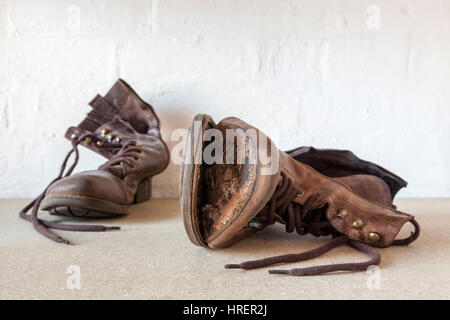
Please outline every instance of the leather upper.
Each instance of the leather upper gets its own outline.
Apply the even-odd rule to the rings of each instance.
[[[346,150],[322,149],[316,149],[313,147],[300,147],[285,152],[298,161],[310,166],[320,173],[332,178],[343,178],[360,174],[381,178],[389,188],[391,195],[392,200],[400,189],[407,186],[407,182],[393,173],[374,163],[360,159],[353,152]]]
[[[125,186],[121,179],[106,171],[93,170],[91,171],[86,171],[69,176],[57,181],[50,186],[46,192],[46,200],[54,198],[83,198],[100,199],[121,204],[129,204],[133,202],[134,192]]]
[[[304,192],[304,196],[295,199],[296,202],[302,205],[304,204],[304,199],[313,194],[319,194],[318,199],[314,203],[314,208],[321,208],[327,206],[326,213],[327,219],[336,230],[352,239],[364,242],[377,247],[385,247],[391,245],[403,225],[407,222],[413,219],[413,216],[396,210],[391,207],[370,201],[360,196],[356,193],[347,185],[332,178],[323,175],[306,165],[295,160],[282,152],[280,155],[283,170],[294,179],[296,187]],[[370,241],[370,233],[377,233],[381,238],[377,241]],[[343,219],[337,215],[339,209],[343,209],[348,213]],[[360,218],[362,222],[362,226],[355,228],[353,223]]]
[[[108,127],[108,123],[114,119],[119,118],[128,123],[133,130],[133,133],[146,134],[161,138],[160,131],[160,121],[153,109],[151,105],[142,100],[130,86],[124,80],[119,79],[107,93],[104,97],[98,95],[89,103],[92,109],[78,126],[74,127],[69,127],[64,136],[71,141],[75,137],[88,133],[94,133],[101,135],[102,128]],[[99,148],[96,144],[82,144],[87,148],[109,159],[113,154],[116,144],[106,144]]]
[[[99,167],[98,170],[79,173],[62,179],[53,184],[47,191],[45,200],[57,197],[85,197],[104,200],[121,204],[132,204],[139,184],[144,179],[162,172],[167,166],[169,162],[169,151],[160,134],[159,127],[159,121],[152,107],[143,101],[128,84],[119,79],[105,97],[97,96],[91,101],[92,110],[78,126],[69,128],[66,134],[66,138],[73,139],[89,133],[82,145],[106,157],[109,161]]]

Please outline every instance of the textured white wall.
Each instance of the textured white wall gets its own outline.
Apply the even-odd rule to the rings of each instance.
[[[0,0],[0,197],[34,197],[56,175],[62,159],[71,145],[63,137],[66,127],[79,123],[89,109],[87,104],[96,93],[104,94],[118,77],[123,77],[148,101],[154,105],[163,122],[163,135],[168,140],[173,129],[188,126],[196,112],[209,113],[217,120],[227,116],[239,116],[272,135],[282,150],[302,145],[351,149],[359,156],[378,163],[402,176],[411,184],[399,196],[450,196],[450,94],[450,0],[301,1],[173,0],[96,1],[70,0]],[[154,194],[158,196],[176,196],[179,172],[174,164],[154,180]],[[103,159],[84,150],[78,171],[98,167]]]

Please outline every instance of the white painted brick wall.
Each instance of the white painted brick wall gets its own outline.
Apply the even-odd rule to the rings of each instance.
[[[118,77],[123,77],[148,101],[154,105],[163,122],[163,135],[168,140],[173,129],[188,126],[194,114],[200,112],[209,113],[217,120],[233,114],[274,135],[282,150],[302,145],[350,149],[360,156],[381,164],[407,179],[410,184],[399,196],[450,197],[450,95],[450,2],[446,0],[382,0],[261,1],[141,0],[128,1],[62,0],[0,0],[0,197],[35,197],[57,173],[61,162],[70,145],[63,137],[66,127],[79,123],[89,109],[87,104],[96,93],[104,94]],[[176,197],[179,169],[172,165],[154,180],[154,195]],[[103,159],[84,150],[78,170],[92,169],[102,163]],[[380,29],[372,29],[375,16],[369,5],[380,9]]]

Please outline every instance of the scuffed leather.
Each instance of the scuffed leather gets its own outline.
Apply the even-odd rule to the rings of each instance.
[[[351,151],[339,150],[319,150],[309,147],[303,147],[292,150],[287,153],[279,151],[275,148],[272,152],[279,152],[280,171],[270,177],[258,175],[256,179],[257,183],[248,201],[247,205],[235,221],[226,226],[220,236],[207,242],[207,246],[211,248],[221,248],[229,246],[255,232],[266,228],[268,219],[264,215],[265,210],[261,207],[262,199],[267,199],[263,203],[267,204],[281,178],[282,172],[293,182],[292,189],[303,191],[303,196],[297,197],[292,201],[304,206],[308,198],[319,196],[314,201],[310,210],[315,214],[322,215],[329,222],[334,234],[343,234],[354,240],[363,242],[375,247],[386,247],[392,244],[399,231],[406,222],[413,220],[413,216],[394,209],[392,201],[399,189],[406,186],[406,182],[398,176],[375,164],[359,159]],[[241,120],[234,118],[226,118],[219,123],[231,128],[257,129]],[[360,230],[354,228],[351,224],[357,219],[361,219],[363,224]],[[336,216],[339,209],[345,209],[348,213],[346,217],[342,219]],[[373,241],[368,237],[371,232],[377,233],[380,237],[379,241]],[[262,181],[268,183],[263,190],[258,184]],[[233,197],[242,196],[237,194]],[[284,223],[282,219],[278,221]]]
[[[346,150],[339,150],[327,149],[323,150],[304,146],[287,151],[285,152],[296,160],[313,167],[317,171],[329,177],[335,178],[346,177],[353,175],[362,174],[370,175],[381,179],[388,185],[392,198],[392,200],[400,189],[407,186],[407,182],[398,176],[376,164],[358,158],[353,152]]]
[[[131,189],[126,187],[121,180],[112,174],[106,171],[92,170],[94,171],[87,171],[75,174],[60,180],[52,184],[47,190],[45,199],[60,198],[87,198],[100,199],[121,204],[128,204],[132,203],[134,194]]]
[[[321,208],[328,206],[326,213],[327,219],[336,230],[354,240],[361,241],[373,246],[384,247],[390,246],[403,225],[407,222],[413,219],[413,216],[399,211],[387,206],[367,200],[353,192],[349,186],[334,179],[321,174],[310,167],[295,160],[286,154],[281,152],[280,157],[283,170],[295,181],[295,187],[304,192],[304,196],[294,201],[302,205],[309,196],[318,193],[319,197],[314,203],[314,208]],[[360,231],[352,227],[353,221],[359,218],[363,220],[363,226]],[[381,237],[380,241],[374,242],[369,240],[369,232],[377,232]],[[338,209],[347,209],[348,215],[343,219],[336,217]]]
[[[357,194],[361,197],[370,201],[378,203],[387,206],[391,207],[393,206],[391,194],[390,190],[387,184],[381,179],[375,176],[370,175],[366,174],[357,174],[335,178],[334,179],[349,186],[353,192]]]
[[[129,141],[134,141],[141,151],[137,158],[128,158],[131,166],[126,163],[120,165],[104,167],[100,166],[96,171],[88,171],[69,176],[54,183],[47,191],[44,201],[53,198],[71,198],[84,197],[104,200],[120,204],[132,204],[140,182],[144,179],[149,178],[163,171],[169,163],[169,151],[160,134],[159,127],[159,121],[152,107],[143,101],[128,84],[119,79],[105,97],[97,96],[90,102],[93,109],[79,125],[68,129],[65,136],[71,140],[73,134],[80,136],[86,133],[93,133],[96,138],[82,143],[82,145],[110,159]],[[105,130],[114,137],[119,137],[121,142],[109,141],[101,131]],[[122,170],[121,166],[124,166],[127,173],[125,177],[121,177]],[[102,146],[97,146],[96,141],[103,142]]]
[[[143,101],[131,87],[124,80],[119,79],[107,93],[104,97],[97,95],[89,104],[93,109],[81,123],[75,127],[69,127],[66,132],[65,137],[70,140],[74,134],[78,136],[88,133],[94,132],[100,134],[101,129],[105,127],[111,129],[107,123],[111,121],[115,118],[119,118],[128,123],[133,129],[133,133],[147,134],[161,138],[160,131],[160,121],[151,105]],[[94,144],[82,144],[87,148],[109,159],[113,154],[116,145],[108,145],[100,148]]]

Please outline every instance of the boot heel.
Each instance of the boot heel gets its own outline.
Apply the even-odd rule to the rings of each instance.
[[[140,203],[149,200],[151,197],[151,178],[145,178],[139,183],[137,191],[135,196],[135,200],[134,203]]]

